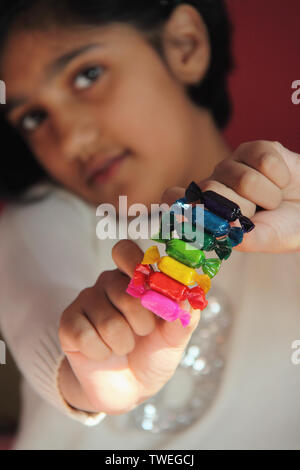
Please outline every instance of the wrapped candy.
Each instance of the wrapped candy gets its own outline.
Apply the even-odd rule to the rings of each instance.
[[[188,288],[184,285],[161,272],[153,272],[149,277],[148,282],[151,289],[169,297],[174,300],[178,302],[186,300],[188,295]]]
[[[207,306],[207,302],[204,291],[199,285],[193,288],[189,288],[160,272],[151,272],[145,276],[143,284],[135,284],[135,275],[140,273],[136,267],[135,274],[128,286],[126,292],[132,296],[140,299],[143,306],[165,320],[170,321],[180,320],[183,326],[188,326],[191,317],[190,313],[180,307],[178,302],[188,299],[191,306],[195,309],[199,309],[203,310]]]
[[[230,222],[232,222],[238,219],[241,225],[243,232],[250,232],[254,227],[254,225],[250,219],[242,215],[241,209],[237,204],[221,195],[213,191],[207,191],[203,192],[195,182],[192,182],[188,187],[185,194],[187,203],[195,202],[199,200],[207,209],[217,215]]]
[[[174,221],[174,228],[182,240],[187,242],[194,246],[194,247],[204,251],[210,251],[214,250],[217,245],[217,241],[215,237],[209,233],[205,232],[203,234],[198,232],[197,228],[190,223],[186,222],[184,224]],[[157,235],[151,237],[151,240],[161,243],[166,243],[173,238],[173,230],[168,238],[163,238],[161,229]]]
[[[127,288],[127,293],[141,300],[141,304],[146,308],[167,321],[173,321],[180,319],[183,326],[189,325],[191,314],[180,307],[179,302],[188,301],[192,308],[203,310],[207,305],[206,295],[211,287],[211,279],[218,273],[223,259],[228,259],[234,247],[240,244],[243,240],[244,233],[248,232],[255,227],[249,218],[243,216],[238,205],[212,191],[203,192],[193,181],[187,189],[185,197],[177,200],[172,206],[170,211],[162,216],[159,234],[150,238],[166,245],[167,256],[160,256],[157,246],[150,247],[145,253],[142,262],[137,265],[133,276]],[[204,251],[216,251],[218,258],[206,258]],[[232,227],[229,223],[238,219],[242,228]],[[198,200],[204,204],[204,208],[194,204]],[[204,274],[199,274],[196,269],[201,268]],[[175,231],[180,238],[173,237]],[[159,271],[152,268],[156,264]]]
[[[162,295],[157,292],[151,290],[147,290],[141,297],[141,304],[147,309],[151,311],[160,317],[168,321],[174,321],[179,319],[184,327],[188,325],[191,317],[190,313],[180,308],[178,304],[174,301],[167,297]]]
[[[196,269],[202,267],[203,272],[211,278],[215,276],[218,272],[220,268],[221,262],[219,259],[212,258],[206,259],[204,252],[201,250],[196,249],[196,248],[180,239],[172,239],[166,243],[166,251],[169,256],[184,264],[188,266]]]
[[[210,289],[211,285],[210,279],[208,275],[199,275],[195,269],[187,266],[168,256],[163,256],[157,264],[160,271],[164,272],[166,274],[172,278],[188,286],[192,286],[196,283],[202,287],[206,292]]]
[[[188,300],[192,306],[196,304],[201,306],[193,307],[202,309],[206,307],[207,303],[204,290],[199,286],[197,286],[190,288],[161,272],[156,272],[151,270],[150,274],[144,278],[143,284],[135,284],[134,277],[130,282],[127,291],[130,294],[135,297],[139,297],[149,288],[178,302]]]
[[[195,207],[188,203],[186,198],[180,198],[172,206],[170,211],[164,214],[161,221],[160,231],[158,235],[152,239],[165,244],[173,238],[172,234],[175,229],[180,239],[184,241],[189,242],[196,248],[208,251],[214,250],[221,260],[228,259],[232,251],[232,247],[236,246],[242,242],[243,238],[243,229],[236,227],[231,227],[228,221],[199,206]]]
[[[228,221],[209,211],[200,207],[193,207],[192,214],[192,224],[200,226],[204,230],[209,232],[216,237],[221,237],[226,235],[230,232],[231,227]],[[198,220],[196,216],[196,209],[203,217],[203,219]]]

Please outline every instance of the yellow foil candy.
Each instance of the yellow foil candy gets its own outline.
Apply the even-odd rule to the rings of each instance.
[[[195,284],[195,275],[199,276],[194,268],[191,268],[187,266],[168,256],[163,256],[160,260],[157,265],[158,265],[159,270],[166,274],[172,278],[180,282],[185,285],[191,285]]]
[[[160,258],[160,254],[157,246],[152,246],[145,252],[142,264],[154,264],[159,262]]]
[[[211,280],[209,276],[205,274],[199,275],[201,274],[196,273],[195,278],[195,280],[200,287],[204,290],[205,294],[210,290],[211,286]]]
[[[153,264],[157,263],[159,270],[174,279],[185,285],[190,286],[194,285],[196,283],[204,290],[205,294],[210,290],[211,286],[211,280],[209,276],[205,274],[198,274],[194,268],[191,268],[169,256],[165,256],[161,258],[157,246],[152,246],[145,252],[142,264]]]

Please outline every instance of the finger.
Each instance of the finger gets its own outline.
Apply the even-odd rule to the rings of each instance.
[[[245,164],[261,173],[281,189],[283,189],[290,183],[291,175],[288,166],[280,151],[281,144],[276,142],[260,141],[241,144],[233,154],[232,159]]]
[[[256,213],[252,220],[255,225],[255,229],[245,235],[243,243],[234,248],[238,251],[259,252],[271,253],[296,252],[300,250],[300,237],[299,239],[300,227],[299,208],[297,202],[283,201],[279,208],[274,211],[264,211]],[[288,222],[292,220],[294,221],[292,225]]]
[[[234,248],[235,251],[248,252],[266,252],[264,253],[273,252],[280,252],[277,234],[273,226],[267,224],[261,220],[257,220],[255,216],[251,219],[255,225],[255,229],[245,235],[242,243]]]
[[[120,311],[117,310],[111,303],[104,290],[93,289],[93,290],[89,297],[85,302],[85,313],[89,320],[96,330],[101,339],[116,355],[121,356],[128,354],[134,349],[135,341],[133,332],[130,326]]]
[[[211,179],[207,179],[201,181],[197,183],[202,191],[206,191],[210,190],[215,192],[229,199],[239,205],[243,214],[248,217],[252,217],[255,213],[256,209],[256,205],[252,202],[244,198],[235,192],[230,188],[219,182]],[[162,198],[163,202],[165,202],[170,205],[177,199],[184,197],[185,191],[183,188],[175,187],[173,188],[168,188],[164,193]]]
[[[79,310],[78,311],[70,310],[63,313],[59,330],[59,337],[62,349],[66,354],[79,352],[91,360],[100,361],[106,360],[111,355],[112,351],[102,340],[97,331],[83,312]]]
[[[243,197],[238,194],[232,189],[226,186],[218,181],[212,180],[207,179],[202,181],[203,182],[198,183],[202,191],[213,191],[223,196],[236,203],[240,208],[243,215],[250,218],[255,214],[256,210],[256,204]]]
[[[287,187],[283,191],[283,200],[289,200],[294,201],[300,199],[300,187],[299,183],[300,179],[300,155],[282,146],[280,143],[276,142],[277,147],[280,149],[281,154],[289,168],[291,177],[291,180]]]
[[[279,187],[257,171],[242,163],[230,159],[226,159],[214,169],[213,178],[219,181],[232,189],[241,196],[266,209],[271,210],[277,208],[280,204],[282,200],[282,192]]]
[[[128,285],[128,281],[125,277],[120,275],[118,279],[115,278],[114,282],[108,282],[106,288],[106,294],[113,305],[120,311],[121,311],[135,333],[140,336],[145,336],[151,333],[154,329],[156,325],[155,317],[153,313],[146,309],[141,304],[140,299],[134,298],[125,292]]]
[[[185,189],[180,187],[172,187],[166,189],[161,198],[162,203],[167,203],[170,207],[176,200],[185,196]]]
[[[137,264],[141,263],[144,255],[143,251],[131,240],[122,240],[113,246],[112,253],[112,257],[115,263],[119,270],[131,277],[133,276],[135,268]]]
[[[183,350],[189,341],[192,334],[198,325],[201,317],[201,311],[182,305],[182,308],[189,311],[191,314],[191,319],[189,325],[185,327],[183,327],[179,319],[173,322],[169,322],[162,320],[158,322],[161,333],[168,346],[178,348]]]

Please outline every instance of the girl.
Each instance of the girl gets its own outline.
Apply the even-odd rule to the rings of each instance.
[[[78,1],[18,0],[12,6],[6,1],[2,11],[0,75],[7,87],[7,103],[3,110],[2,126],[9,144],[10,158],[2,175],[2,196],[11,201],[1,219],[1,328],[24,377],[22,390],[23,410],[15,449],[260,448],[297,447],[297,417],[299,409],[296,391],[300,378],[290,359],[292,342],[300,325],[298,310],[298,285],[300,237],[299,215],[300,185],[299,156],[275,143],[261,141],[242,145],[233,154],[219,131],[228,121],[230,108],[226,88],[226,76],[231,67],[229,28],[224,5],[219,1],[202,0],[182,3],[178,1]],[[234,330],[227,352],[227,366],[220,391],[206,417],[177,434],[151,434],[142,432],[129,425],[128,416],[148,399],[156,395],[174,374],[186,347],[199,322],[199,311],[193,311],[191,325],[184,329],[179,322],[169,323],[160,320],[125,293],[129,278],[148,244],[144,242],[98,240],[96,236],[96,207],[102,203],[111,203],[118,209],[118,195],[128,196],[128,205],[138,202],[148,206],[161,200],[172,203],[192,179],[199,181],[202,189],[213,189],[237,202],[245,214],[253,219],[256,229],[247,236],[240,251],[290,253],[283,256],[236,253],[223,267],[217,280],[230,298],[235,316]]]

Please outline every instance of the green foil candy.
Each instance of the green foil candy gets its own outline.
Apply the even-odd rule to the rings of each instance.
[[[165,244],[169,241],[171,240],[164,239],[162,238],[162,234],[160,231],[159,233],[149,238],[152,240],[158,243],[162,243]]]
[[[196,248],[205,251],[210,251],[214,250],[217,245],[216,238],[212,235],[204,231],[202,234],[194,228],[192,224],[185,222],[182,224],[177,224],[175,220],[175,225],[176,231],[179,237],[184,241],[190,244]]]
[[[232,245],[228,237],[225,237],[227,238],[217,240],[217,245],[215,249],[215,251],[218,256],[221,260],[225,259],[226,260],[229,258],[232,252]]]
[[[186,265],[192,268],[198,268],[202,265],[205,260],[204,252],[200,250],[182,240],[178,239],[172,239],[171,241],[167,242],[166,247],[166,251],[169,256]]]
[[[221,264],[221,260],[216,258],[211,258],[207,259],[203,262],[202,267],[203,273],[208,275],[211,278],[213,278],[219,271]]]

